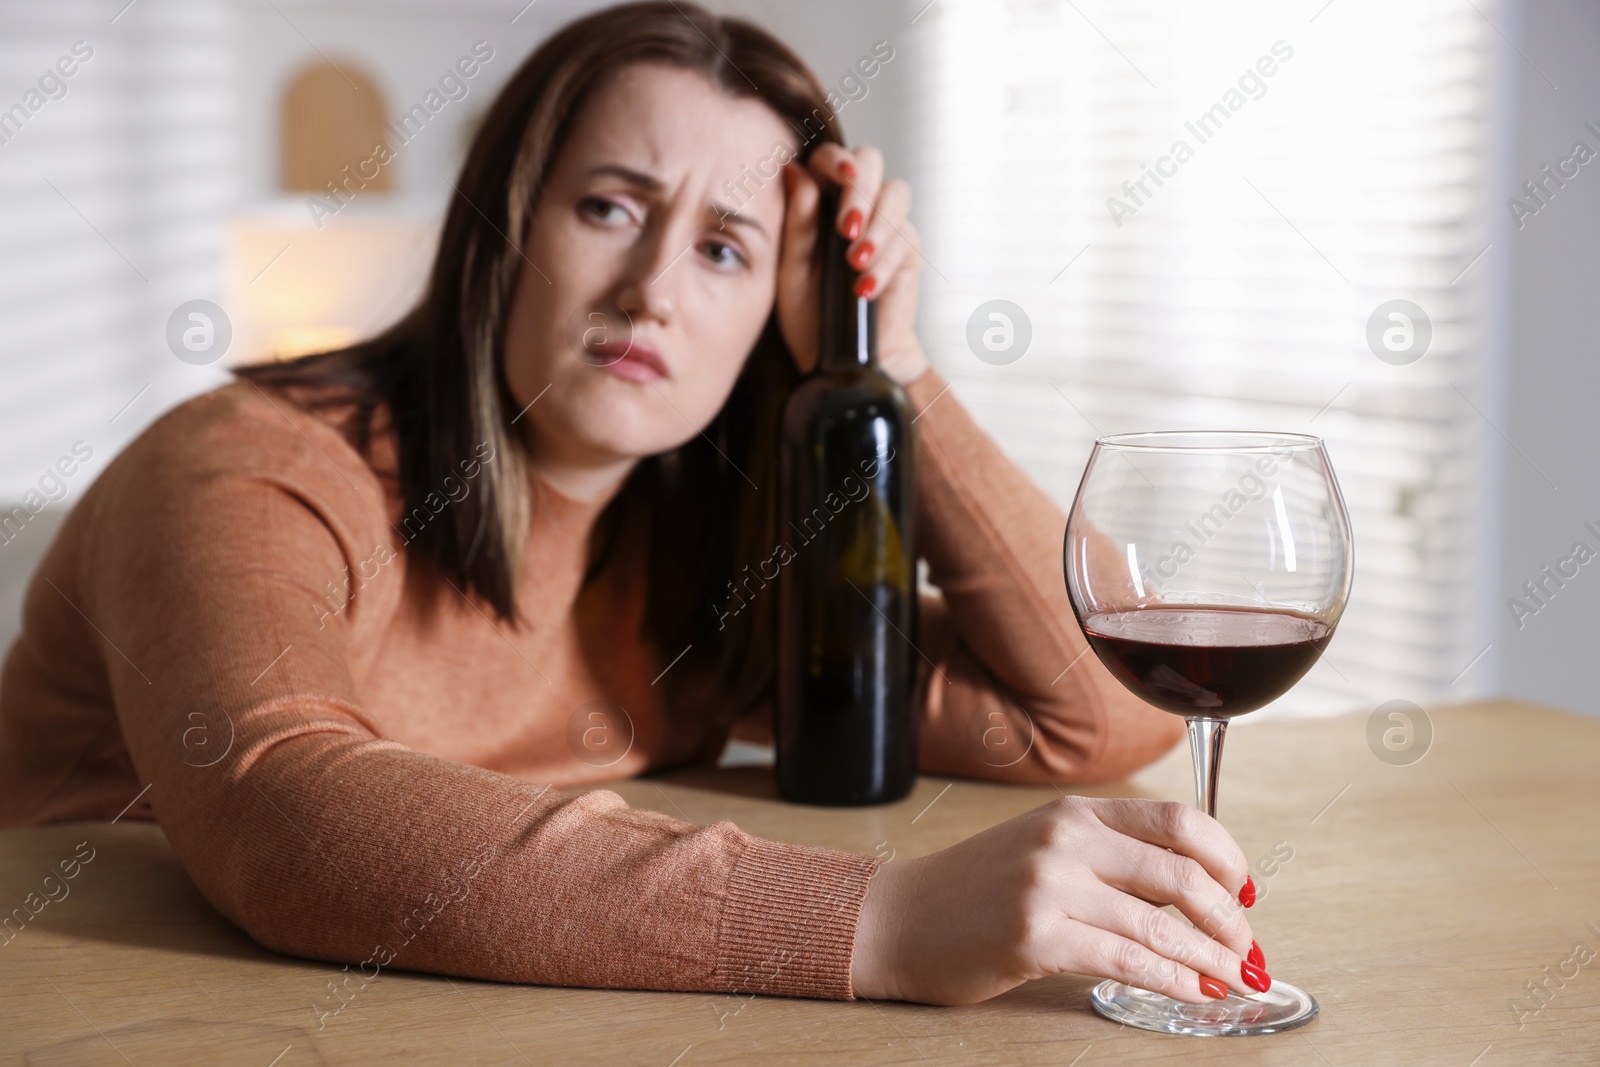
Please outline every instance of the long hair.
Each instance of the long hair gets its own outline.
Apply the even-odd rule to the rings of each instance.
[[[429,281],[419,302],[402,320],[376,337],[339,350],[237,369],[238,376],[261,385],[307,390],[310,407],[343,406],[354,413],[345,430],[364,454],[372,442],[374,415],[385,408],[397,448],[397,477],[406,515],[413,513],[474,455],[492,454],[472,492],[428,522],[405,544],[408,558],[426,558],[443,576],[513,627],[522,623],[514,595],[532,507],[524,447],[511,422],[518,409],[505,383],[503,337],[520,272],[527,267],[521,246],[540,191],[587,93],[607,75],[629,64],[649,60],[699,72],[729,96],[761,99],[796,132],[802,163],[821,142],[844,142],[827,94],[802,60],[765,30],[681,0],[617,5],[567,24],[530,55],[500,92],[474,137],[447,212]],[[673,715],[712,723],[699,759],[719,740],[717,728],[746,712],[769,692],[775,668],[776,590],[754,597],[730,622],[719,612],[741,574],[769,558],[777,541],[777,445],[782,404],[799,376],[773,311],[721,410],[703,432],[675,450],[641,459],[595,524],[585,582],[602,571],[624,523],[642,522],[651,557],[642,636],[667,659],[689,649],[665,677],[665,703]]]

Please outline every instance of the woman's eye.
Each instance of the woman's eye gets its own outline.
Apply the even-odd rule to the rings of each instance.
[[[627,212],[619,205],[612,201],[597,197],[588,197],[580,202],[581,211],[600,222],[615,223],[626,221],[629,217]]]
[[[733,246],[725,242],[712,240],[707,242],[702,248],[707,258],[715,265],[721,267],[734,268],[746,263],[745,257]]]

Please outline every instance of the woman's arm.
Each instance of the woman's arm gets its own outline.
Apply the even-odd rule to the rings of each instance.
[[[1095,659],[1076,625],[1064,585],[1062,551],[1067,518],[974,422],[924,355],[915,331],[921,239],[908,217],[911,189],[900,179],[884,180],[884,159],[876,146],[825,143],[805,161],[785,166],[788,200],[777,304],[786,339],[802,373],[817,365],[815,251],[821,185],[840,184],[844,191],[835,224],[850,237],[849,260],[877,290],[878,361],[883,372],[906,387],[916,411],[921,446],[916,485],[919,550],[943,596],[923,598],[918,649],[919,768],[925,771],[1033,782],[1089,782],[1119,779],[1163,754],[1182,737],[1183,722],[1132,697]]]
[[[1086,783],[1120,779],[1162,755],[1183,737],[1183,721],[1136,698],[1108,673],[1088,647],[1073,614],[1064,581],[1062,552],[1067,517],[973,420],[937,369],[930,367],[906,386],[918,414],[917,539],[940,597],[924,596],[919,645],[924,658],[919,687],[920,768],[927,772],[1031,782]]]
[[[253,402],[201,424],[169,426],[135,444],[99,501],[77,585],[84,614],[95,623],[131,759],[177,856],[206,897],[261,944],[286,953],[350,964],[347,991],[391,967],[513,982],[849,997],[852,944],[858,911],[877,858],[758,839],[725,820],[701,827],[628,805],[610,790],[568,795],[516,778],[420,753],[390,739],[360,699],[357,683],[403,590],[399,565],[385,568],[340,612],[328,615],[326,587],[392,539],[375,479],[340,437],[280,402],[280,413]]]

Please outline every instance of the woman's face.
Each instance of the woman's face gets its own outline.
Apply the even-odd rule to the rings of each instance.
[[[638,458],[674,449],[700,432],[720,410],[773,307],[785,200],[780,166],[794,155],[795,137],[779,116],[758,99],[729,97],[696,73],[649,62],[626,66],[597,87],[577,115],[529,221],[523,263],[505,335],[505,374],[522,416],[517,422],[537,466],[623,474]],[[660,357],[665,377],[639,373],[650,349]]]

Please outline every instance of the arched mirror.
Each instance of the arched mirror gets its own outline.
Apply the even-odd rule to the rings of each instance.
[[[355,167],[372,156],[375,144],[386,139],[386,103],[375,79],[355,64],[320,61],[305,68],[291,80],[283,96],[281,111],[281,187],[284,192],[326,193],[327,182],[339,183],[344,166]],[[362,193],[387,193],[393,190],[392,168],[376,168],[376,175],[361,174]]]

